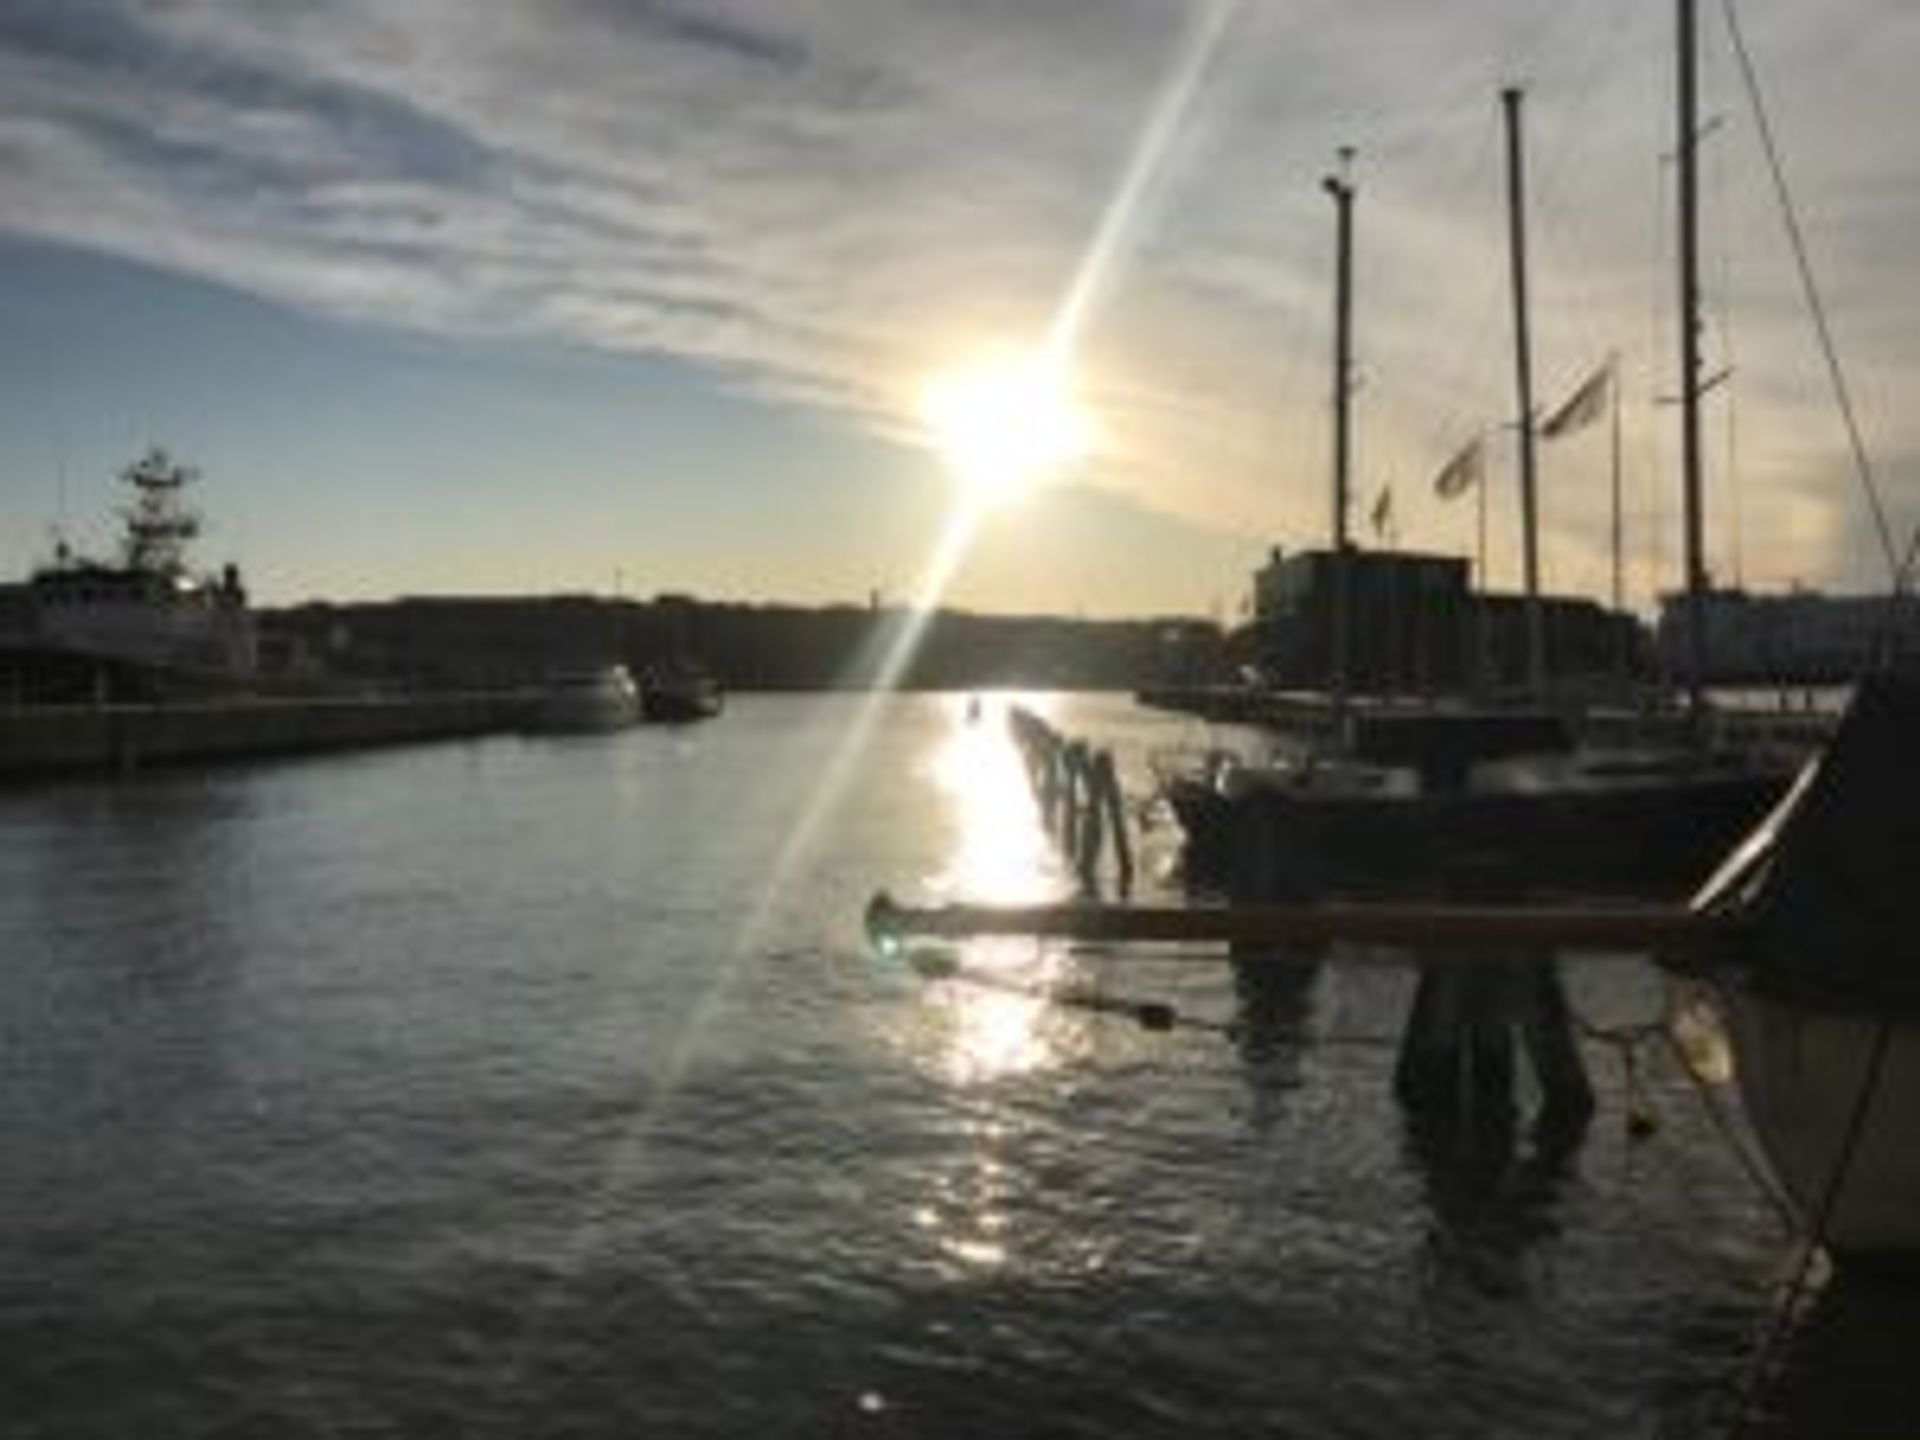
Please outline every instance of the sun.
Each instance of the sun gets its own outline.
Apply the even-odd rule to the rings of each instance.
[[[1091,425],[1073,396],[1065,366],[1044,354],[999,354],[937,375],[922,388],[918,412],[934,448],[966,489],[969,500],[986,508],[1008,503],[1085,456],[1091,440]]]

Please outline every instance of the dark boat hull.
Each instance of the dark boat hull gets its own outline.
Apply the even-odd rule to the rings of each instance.
[[[1920,854],[1920,775],[1908,754],[1920,723],[1920,680],[1888,676],[1862,682],[1835,737],[1772,815],[1726,862],[1694,902],[1700,910],[1740,917],[1752,935],[1738,966],[1720,975],[1747,1112],[1779,1177],[1822,1242],[1841,1259],[1913,1272],[1920,1254],[1920,1148],[1911,1143],[1920,1105],[1920,968],[1912,936],[1912,887]]]
[[[722,691],[710,681],[694,684],[655,684],[642,687],[640,702],[643,718],[652,723],[685,724],[716,718],[723,710]]]
[[[1790,777],[1781,772],[1730,770],[1673,781],[1526,792],[1396,795],[1301,793],[1275,785],[1229,796],[1197,780],[1175,781],[1167,795],[1187,836],[1186,861],[1189,882],[1245,899],[1330,895],[1427,895],[1563,893],[1640,895],[1685,894],[1709,873],[1719,858],[1781,798]]]
[[[204,699],[234,696],[250,689],[255,678],[250,666],[192,668],[184,665],[162,665],[108,654],[87,652],[50,645],[0,640],[0,705],[17,706],[150,703],[175,699]]]

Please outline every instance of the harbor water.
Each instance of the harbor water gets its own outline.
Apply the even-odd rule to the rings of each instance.
[[[1002,942],[964,957],[997,985],[926,978],[867,947],[859,916],[877,887],[909,899],[1039,899],[1066,893],[994,696],[974,720],[964,697],[738,697],[716,724],[564,739],[518,738],[0,790],[0,1432],[10,1437],[701,1437],[1716,1436],[1734,1433],[1737,1397],[1756,1392],[1749,1434],[1915,1434],[1920,1411],[1901,1342],[1920,1318],[1918,1293],[1829,1284],[1754,1387],[1751,1363],[1793,1248],[1693,1088],[1657,1046],[1640,1055],[1652,1136],[1631,1138],[1617,1051],[1586,1045],[1601,1108],[1579,1149],[1462,1166],[1411,1139],[1392,1098],[1393,1046],[1413,988],[1409,970],[1300,963],[1245,974],[1171,955],[1131,960]],[[1058,728],[1115,745],[1130,791],[1183,724],[1110,697],[1034,697]],[[1663,987],[1643,964],[1570,963],[1573,1004],[1593,1026],[1634,1026],[1659,1014]],[[1163,1033],[1027,992],[1069,986],[1173,1003],[1194,1024]],[[1176,838],[1163,821],[1143,832],[1148,891],[1162,884]]]

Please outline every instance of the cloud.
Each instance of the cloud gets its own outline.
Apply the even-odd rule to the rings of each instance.
[[[0,13],[0,225],[37,239],[125,255],[327,313],[463,335],[523,335],[684,358],[744,387],[901,436],[920,377],[981,342],[1044,333],[1203,8],[1203,0],[499,0],[88,3],[16,0]],[[1541,386],[1569,383],[1604,352],[1625,350],[1640,401],[1671,385],[1668,340],[1651,319],[1671,292],[1659,149],[1671,144],[1669,20],[1660,4],[1625,15],[1603,0],[1534,6],[1243,1],[1122,244],[1083,335],[1081,370],[1107,444],[1096,479],[1156,510],[1303,545],[1325,530],[1331,208],[1317,185],[1342,143],[1360,150],[1360,490],[1393,483],[1408,541],[1459,549],[1459,519],[1430,500],[1425,482],[1461,439],[1512,412],[1496,88],[1527,81]],[[1915,376],[1916,295],[1889,287],[1912,233],[1920,158],[1901,111],[1920,26],[1887,0],[1756,16],[1748,37],[1768,74],[1832,300],[1887,468],[1896,515],[1912,508],[1919,425],[1896,400]],[[1733,332],[1752,534],[1810,552],[1796,574],[1838,575],[1858,565],[1848,488],[1808,490],[1836,449],[1801,443],[1822,396],[1730,63],[1720,51],[1707,85],[1729,133],[1710,155],[1708,214],[1760,253],[1714,270],[1713,289],[1749,317]],[[1591,577],[1604,562],[1604,486],[1581,483],[1548,502],[1550,571]],[[1635,409],[1635,454],[1659,456],[1645,428],[1671,422]]]

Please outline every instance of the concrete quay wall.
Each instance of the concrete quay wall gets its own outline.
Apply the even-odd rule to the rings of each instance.
[[[0,710],[0,778],[83,772],[123,773],[153,766],[298,754],[483,735],[518,727],[527,716],[527,697],[498,693],[406,697],[357,697],[246,699],[139,705],[69,706]]]

